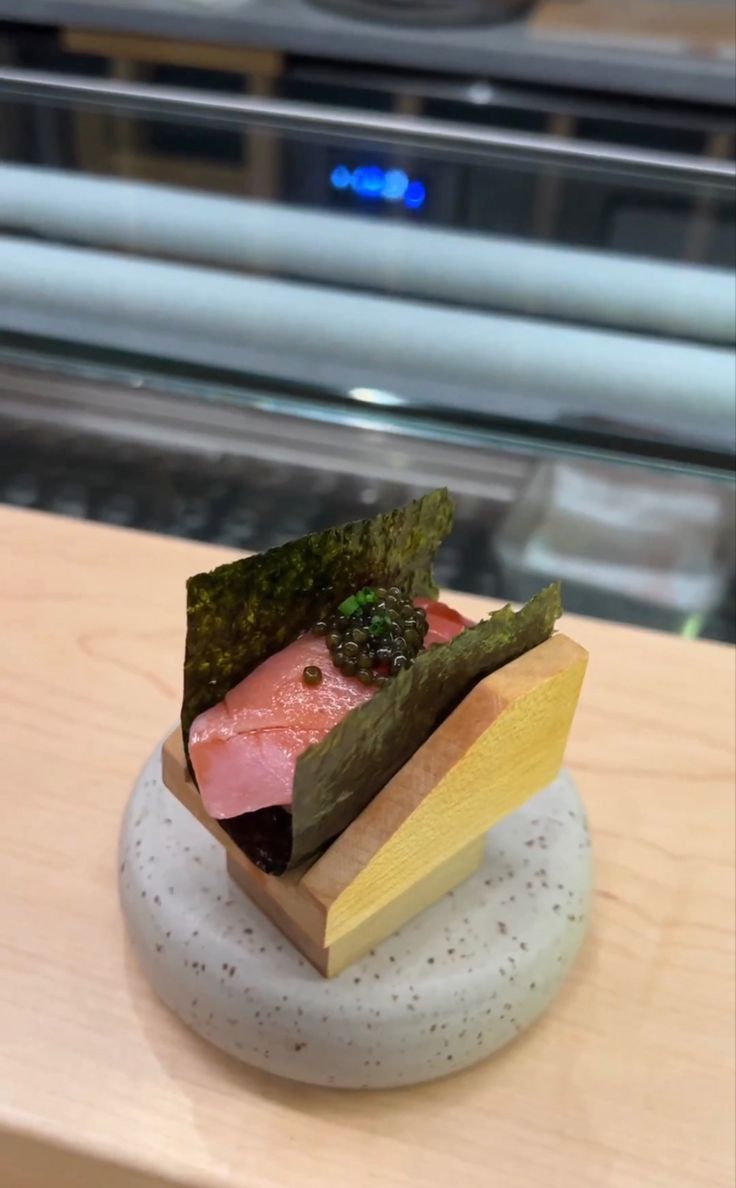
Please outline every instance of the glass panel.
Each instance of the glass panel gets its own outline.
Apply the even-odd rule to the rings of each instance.
[[[550,577],[563,577],[569,608],[689,633],[733,638],[733,486],[736,313],[733,166],[466,128],[246,99],[125,84],[20,82],[0,73],[0,500],[255,549],[446,482],[459,497],[459,533],[442,560],[441,581],[485,594],[521,598]]]
[[[559,153],[521,137],[492,142],[441,130],[434,144],[423,127],[374,119],[367,130],[339,114],[332,129],[286,105],[264,118],[215,95],[178,103],[177,93],[122,86],[104,95],[90,82],[85,93],[3,99],[0,227],[6,234],[0,328],[98,347],[139,350],[171,361],[221,364],[246,376],[293,384],[305,380],[337,393],[536,426],[552,426],[596,441],[606,436],[676,447],[693,446],[719,456],[733,448],[734,198],[728,166],[568,148]]]

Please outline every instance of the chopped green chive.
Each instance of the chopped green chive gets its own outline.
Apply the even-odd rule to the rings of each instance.
[[[371,635],[375,637],[380,637],[388,633],[392,626],[391,621],[386,615],[375,615],[371,620],[369,630]]]
[[[351,595],[341,603],[338,608],[339,613],[347,617],[349,617],[356,613],[360,608],[360,603],[356,595]]]

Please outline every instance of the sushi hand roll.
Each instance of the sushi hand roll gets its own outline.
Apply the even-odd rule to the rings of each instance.
[[[558,585],[549,586],[517,613],[506,606],[475,625],[439,599],[432,575],[433,557],[452,526],[453,504],[446,490],[438,490],[406,506],[370,519],[320,532],[191,578],[187,588],[187,632],[181,729],[190,774],[196,785],[203,810],[261,871],[278,876],[316,858],[352,823],[464,698],[486,676],[550,638],[561,609]]]

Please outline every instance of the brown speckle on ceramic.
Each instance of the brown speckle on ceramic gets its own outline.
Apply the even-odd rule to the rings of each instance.
[[[416,1083],[446,1075],[488,1056],[524,1030],[553,1000],[573,963],[585,931],[591,890],[591,850],[584,812],[571,777],[565,774],[489,833],[485,863],[475,875],[335,979],[325,981],[228,878],[222,849],[161,785],[158,749],[137,781],[122,826],[118,872],[123,909],[137,953],[156,992],[194,1030],[235,1057],[279,1075],[321,1085],[376,1088]]]

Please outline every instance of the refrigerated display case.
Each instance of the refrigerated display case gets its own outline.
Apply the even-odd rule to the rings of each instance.
[[[733,638],[735,401],[734,166],[730,160],[631,146],[250,94],[9,68],[0,71],[0,500],[255,549],[446,482],[458,496],[458,529],[439,575],[444,583],[495,597],[522,597],[529,586],[560,575],[569,608],[691,634]]]

